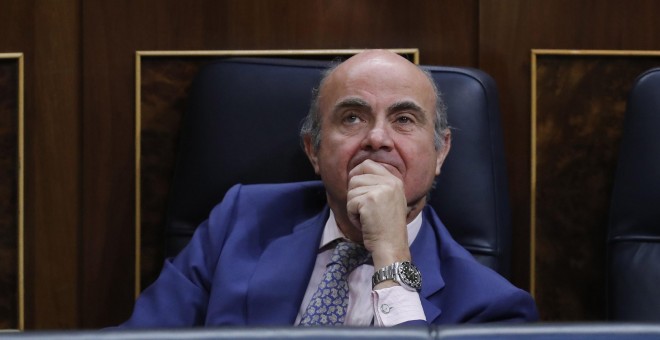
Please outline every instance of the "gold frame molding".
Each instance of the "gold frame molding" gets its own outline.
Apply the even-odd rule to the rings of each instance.
[[[17,276],[18,302],[17,300],[18,314],[18,330],[24,330],[25,326],[25,300],[24,247],[24,53],[0,53],[0,59],[15,59],[18,65],[18,80],[17,84],[18,100],[18,104],[17,121],[18,119],[17,144],[18,148],[17,152],[18,174],[17,182],[18,187],[17,196],[17,223],[18,221],[17,232],[18,260],[17,267],[18,271]]]
[[[193,51],[136,51],[135,60],[135,149],[135,238],[135,297],[137,298],[141,291],[141,190],[140,186],[141,180],[141,117],[141,103],[142,99],[141,88],[141,66],[143,58],[182,57],[194,58],[199,57],[286,57],[333,56],[348,56],[356,54],[365,49],[302,49],[300,50],[223,50],[209,51],[205,50]],[[419,64],[419,48],[397,48],[389,50],[399,54],[412,55],[414,64]]]
[[[535,275],[536,271],[536,228],[537,208],[536,204],[537,184],[537,99],[537,60],[538,56],[577,56],[581,57],[592,56],[615,57],[615,56],[638,57],[660,57],[660,51],[636,50],[581,50],[559,49],[532,49],[531,52],[531,153],[531,163],[530,167],[531,171],[530,200],[530,289],[532,296],[536,297],[536,288],[537,288]]]

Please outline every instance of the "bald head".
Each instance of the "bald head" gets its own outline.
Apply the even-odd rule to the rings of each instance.
[[[320,89],[322,95],[325,86],[337,82],[336,86],[345,86],[345,82],[359,77],[363,75],[370,77],[380,77],[397,78],[402,80],[410,78],[411,81],[417,81],[429,84],[426,90],[433,91],[433,83],[419,67],[400,55],[387,50],[367,50],[353,56],[330,70],[322,82]]]
[[[333,105],[327,102],[330,98],[325,94],[332,93],[340,93],[345,89],[357,88],[367,82],[372,82],[376,86],[370,86],[377,91],[403,91],[407,88],[419,88],[420,94],[435,112],[435,148],[442,148],[445,137],[448,133],[446,110],[431,75],[400,55],[387,50],[366,50],[351,57],[345,61],[327,70],[318,88],[314,94],[311,107],[301,129],[301,138],[311,138],[313,147],[317,149],[320,145],[321,135],[322,107],[328,107]],[[393,84],[399,88],[393,89]],[[392,82],[393,78],[397,82]]]

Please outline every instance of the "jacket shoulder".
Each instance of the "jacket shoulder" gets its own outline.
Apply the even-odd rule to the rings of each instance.
[[[232,201],[240,206],[248,206],[252,209],[267,209],[267,211],[259,210],[262,213],[266,213],[273,209],[283,209],[287,212],[292,211],[301,211],[313,208],[318,212],[318,208],[325,205],[325,191],[324,187],[320,181],[309,181],[307,182],[298,182],[275,184],[247,184],[249,185],[238,184],[232,187],[227,193],[221,204],[227,201]]]
[[[312,196],[326,193],[322,182],[318,181],[306,181],[304,182],[274,183],[266,184],[236,184],[229,190],[227,196],[229,196],[231,192],[239,192],[244,197],[254,199],[267,200],[277,200],[283,198],[290,198]]]
[[[277,225],[295,225],[313,217],[323,210],[326,204],[325,188],[320,181],[308,181],[277,184],[238,184],[229,189],[224,198],[212,211],[209,217],[211,224],[221,221],[227,222],[232,221],[238,221],[242,224],[254,224],[261,227],[266,226],[273,226],[273,222],[277,220]]]

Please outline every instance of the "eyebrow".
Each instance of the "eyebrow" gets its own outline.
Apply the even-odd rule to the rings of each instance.
[[[409,100],[403,100],[390,105],[387,110],[389,115],[401,111],[411,111],[423,113],[417,117],[422,122],[426,122],[425,110],[420,106],[414,102]],[[362,108],[368,111],[372,111],[371,105],[366,101],[358,97],[349,97],[342,100],[336,104],[333,111],[336,112],[340,111],[346,108]]]
[[[422,113],[421,115],[418,115],[418,119],[422,122],[426,122],[426,117],[425,110],[420,106],[414,102],[406,100],[407,101],[403,101],[397,102],[392,105],[388,108],[388,113],[393,113],[401,111],[412,111]]]
[[[360,98],[354,97],[350,97],[342,100],[338,103],[335,106],[333,111],[336,112],[342,110],[340,109],[349,108],[364,108],[370,111],[372,110],[372,109],[368,102]]]

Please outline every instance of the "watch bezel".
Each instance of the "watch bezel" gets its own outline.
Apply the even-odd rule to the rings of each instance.
[[[413,264],[409,261],[405,261],[400,263],[397,267],[396,273],[400,284],[407,286],[416,290],[420,290],[422,285],[422,279],[421,274],[418,268]]]

